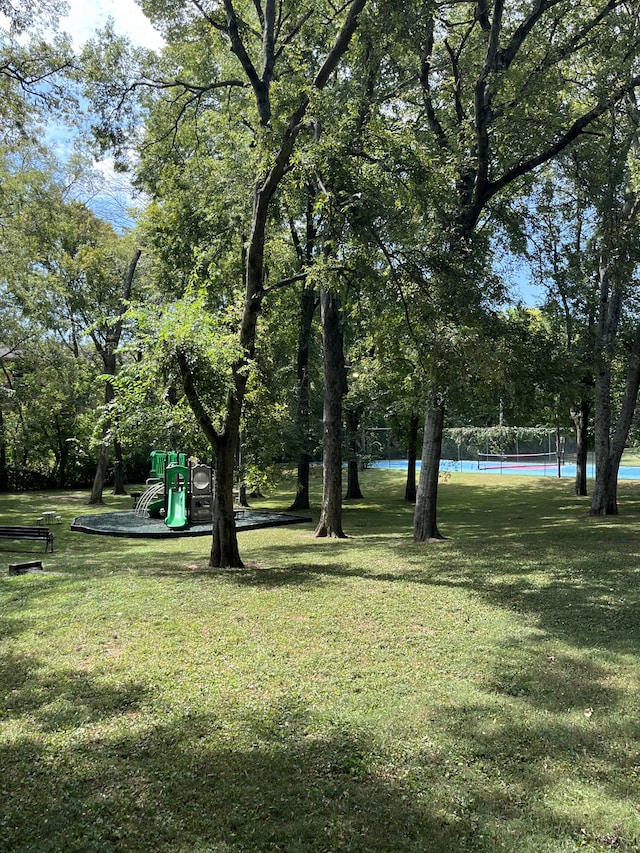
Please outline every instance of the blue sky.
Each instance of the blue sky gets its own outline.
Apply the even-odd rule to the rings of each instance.
[[[85,42],[95,36],[96,32],[102,29],[109,18],[113,19],[116,33],[130,38],[132,42],[154,49],[162,47],[162,37],[154,29],[134,0],[68,0],[69,14],[60,21],[60,29],[68,33],[72,38],[76,49],[80,49]],[[100,216],[113,224],[118,230],[131,224],[127,211],[135,202],[127,176],[114,171],[112,161],[108,159],[95,163],[95,185],[101,184],[98,190],[87,187],[79,190],[80,197]],[[49,127],[48,140],[50,145],[60,159],[64,160],[73,147],[75,131],[61,125]]]

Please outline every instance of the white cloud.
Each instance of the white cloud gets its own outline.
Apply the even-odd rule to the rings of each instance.
[[[112,17],[115,33],[131,38],[132,43],[154,49],[160,49],[164,43],[161,35],[153,27],[134,0],[68,0],[69,14],[60,21],[60,28],[71,36],[77,50],[104,27],[108,19]],[[85,186],[77,186],[78,196],[98,214],[120,230],[132,224],[128,213],[142,202],[131,187],[129,175],[115,172],[112,158],[94,163],[94,178]],[[57,134],[50,128],[51,143],[63,159],[73,144],[73,135],[61,128]]]
[[[153,27],[134,0],[84,0],[68,0],[70,10],[68,16],[61,20],[61,29],[69,33],[78,47],[94,36],[96,31],[103,28],[108,18],[113,18],[116,33],[130,37],[133,42],[154,49],[159,49],[163,44],[162,36]]]

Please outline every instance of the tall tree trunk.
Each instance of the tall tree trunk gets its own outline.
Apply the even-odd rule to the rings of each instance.
[[[296,430],[299,446],[296,496],[291,506],[291,510],[308,510],[310,506],[309,486],[310,480],[310,404],[309,357],[313,319],[318,302],[314,289],[305,287],[301,290],[297,361],[297,393]]]
[[[117,362],[116,353],[122,334],[125,314],[131,296],[136,269],[142,253],[142,249],[136,249],[132,257],[124,280],[119,312],[113,325],[107,325],[102,342],[95,331],[92,335],[95,347],[103,362],[104,372],[107,377],[115,377],[117,373]],[[109,419],[105,424],[102,433],[102,444],[97,468],[93,483],[89,504],[102,504],[104,485],[108,463],[108,448],[106,444],[112,423],[108,414]],[[113,495],[126,495],[124,484],[124,470],[121,445],[116,437],[114,441],[114,484]],[[112,381],[108,378],[105,385],[105,408],[108,410],[115,397],[115,390]]]
[[[109,442],[110,422],[105,422],[102,428],[102,434],[98,462],[88,503],[90,505],[100,505],[104,504],[103,493],[109,458]],[[106,375],[115,376],[116,368],[116,361],[115,354],[104,350],[101,353]],[[107,409],[115,397],[113,386],[109,379],[105,384],[105,406]]]
[[[444,538],[440,533],[437,526],[437,499],[439,468],[441,453],[445,406],[444,401],[434,397],[427,405],[421,463],[421,469],[417,493],[414,517],[414,542],[427,542],[431,540],[440,540]]]
[[[236,453],[240,434],[240,421],[247,380],[247,364],[245,359],[240,359],[232,369],[232,386],[228,394],[223,430],[217,431],[198,393],[191,370],[188,354],[178,349],[176,356],[184,390],[197,422],[210,443],[215,459],[213,478],[212,505],[212,539],[209,564],[209,568],[243,568],[239,552],[235,519],[233,494]],[[252,313],[253,331],[255,335],[258,310],[258,298],[253,303],[248,291],[245,303],[245,321],[248,310]],[[243,324],[243,335],[251,331]],[[253,353],[253,346],[248,346],[248,351]],[[252,303],[248,309],[247,302]]]
[[[257,323],[265,292],[265,267],[264,254],[271,203],[288,169],[298,136],[304,126],[311,99],[310,92],[299,91],[299,103],[290,115],[277,150],[266,173],[254,175],[251,231],[246,244],[244,275],[245,297],[238,338],[243,353],[232,368],[222,428],[217,429],[198,392],[189,363],[188,352],[178,349],[176,357],[186,395],[197,421],[216,453],[215,492],[213,496],[213,539],[209,567],[241,567],[233,509],[233,489],[234,459],[240,431],[240,422],[246,391],[250,363],[255,354]],[[266,3],[263,26],[263,75],[259,75],[243,40],[233,6],[225,3],[230,48],[237,57],[252,88],[262,127],[275,134],[271,125],[270,90],[277,55],[275,41],[275,3]],[[352,0],[342,27],[313,80],[314,90],[323,90],[349,46],[366,0]]]
[[[105,434],[107,431],[107,427],[103,427],[103,439],[100,445],[98,461],[94,478],[91,493],[88,502],[89,505],[101,505],[104,503],[103,496],[104,483],[106,478],[106,473],[108,465],[108,445]]]
[[[9,472],[7,456],[7,441],[6,426],[2,410],[1,402],[0,404],[0,492],[5,493],[9,491]],[[0,358],[0,368],[4,375],[6,388],[13,389],[13,375],[6,365],[4,359]],[[18,408],[20,424],[24,427],[24,423],[20,409]]]
[[[0,404],[0,493],[5,493],[9,491],[9,479],[6,448],[6,432],[2,410]]]
[[[125,495],[127,494],[125,486],[125,468],[121,442],[115,437],[113,442],[114,456],[114,480],[113,495]]]
[[[348,455],[347,466],[347,486],[346,499],[360,499],[364,497],[360,487],[359,478],[358,432],[360,425],[360,410],[352,408],[346,412],[347,442]]]
[[[342,400],[346,390],[346,382],[340,312],[335,296],[327,290],[323,289],[320,295],[323,349],[324,391],[323,424],[323,494],[320,518],[313,536],[343,538],[345,534],[342,528]]]
[[[618,514],[617,499],[617,469],[614,471],[611,447],[611,427],[612,421],[611,398],[611,366],[607,364],[599,369],[596,379],[595,394],[594,441],[595,471],[595,483],[590,510],[590,515],[614,515]]]
[[[416,485],[416,472],[417,454],[419,423],[419,417],[416,412],[412,412],[410,422],[407,451],[408,455],[407,475],[405,489],[405,496],[404,498],[406,502],[415,503],[417,494]]]
[[[589,515],[614,515],[618,513],[617,494],[617,485],[620,462],[626,445],[636,407],[640,383],[640,324],[636,329],[632,345],[629,353],[625,388],[613,436],[611,438],[611,370],[605,371],[599,375],[596,384],[596,427],[595,431],[596,461],[596,480]]]
[[[587,485],[587,469],[588,435],[589,417],[591,406],[589,400],[583,398],[578,409],[572,409],[571,414],[576,430],[576,444],[577,442],[576,463],[575,494],[579,496],[587,496],[588,492]]]
[[[245,508],[249,508],[250,506],[247,495],[247,488],[244,482],[240,484],[238,490],[238,505]],[[262,497],[258,489],[258,494],[255,494],[255,497]]]
[[[291,510],[306,510],[310,509],[310,479],[311,457],[309,453],[304,450],[300,450],[297,463],[296,493],[295,497],[290,507]]]
[[[628,135],[624,159],[623,184],[617,184],[612,177],[601,209],[600,250],[598,273],[599,281],[598,319],[596,326],[596,375],[594,424],[596,479],[590,510],[591,515],[618,514],[617,495],[617,481],[620,462],[632,423],[640,382],[640,325],[636,327],[632,344],[628,351],[625,389],[619,409],[613,435],[612,377],[613,367],[619,352],[619,327],[623,310],[623,303],[629,300],[634,271],[637,266],[637,217],[640,198],[631,180],[626,160],[630,154],[637,158],[640,148],[640,113],[633,98],[627,98],[625,103],[633,132]]]
[[[55,437],[55,443],[57,446],[56,470],[55,471],[58,488],[62,489],[67,486],[67,480],[66,476],[69,453],[68,448],[69,446],[64,437],[64,431],[62,427],[58,415],[53,421],[53,426]],[[51,446],[55,446],[53,440]]]
[[[235,461],[235,444],[221,436],[216,444],[216,450],[212,507],[212,516],[213,534],[210,555],[210,567],[243,567],[238,547],[234,508],[233,492]]]

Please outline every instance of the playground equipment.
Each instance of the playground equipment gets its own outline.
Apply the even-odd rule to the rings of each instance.
[[[152,504],[157,504],[160,498],[162,507],[164,504],[164,481],[150,483],[147,480],[147,488],[136,503],[135,510],[136,516],[143,517],[147,515],[153,515],[156,508],[152,509]]]
[[[159,451],[151,451],[151,475],[146,482],[147,488],[137,503],[135,512],[137,516],[164,517],[164,523],[168,528],[177,530],[185,527],[192,523],[199,524],[211,521],[212,513],[212,468],[199,462],[191,462],[184,453]]]

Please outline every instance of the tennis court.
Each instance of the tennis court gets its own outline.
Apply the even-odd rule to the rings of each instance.
[[[558,470],[556,461],[549,461],[534,465],[510,462],[506,461],[502,464],[498,459],[489,466],[485,460],[479,465],[478,461],[442,459],[440,466],[441,472],[460,472],[511,475],[526,475],[531,476],[558,477]],[[626,480],[640,480],[640,466],[621,466],[619,470],[619,479]],[[383,460],[372,464],[371,467],[407,470],[407,460]],[[574,479],[576,475],[576,465],[572,463],[561,464],[561,478]],[[587,467],[587,475],[590,479],[595,477],[595,467],[591,462]],[[417,461],[418,471],[421,463]]]

